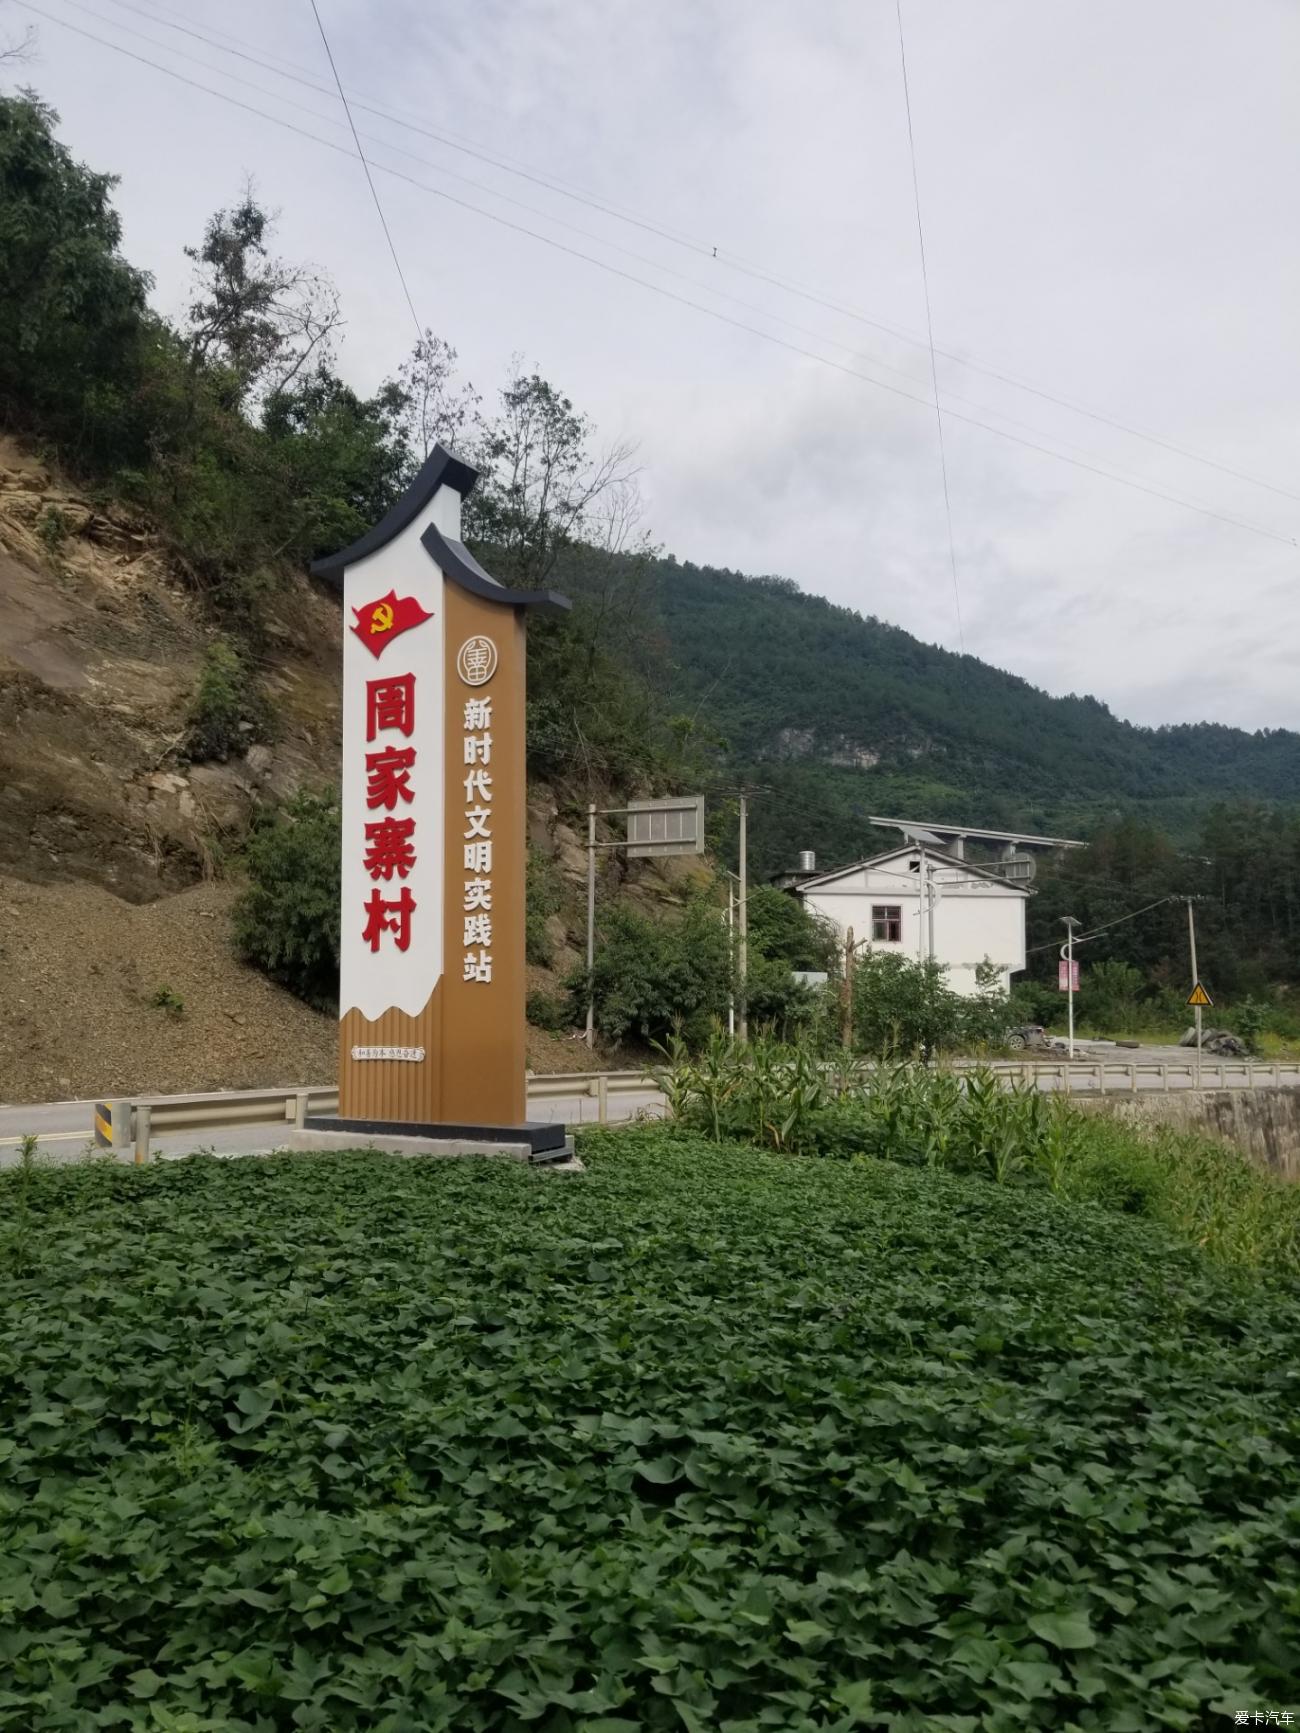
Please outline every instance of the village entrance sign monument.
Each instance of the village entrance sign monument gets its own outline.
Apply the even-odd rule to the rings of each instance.
[[[484,571],[461,541],[461,503],[477,481],[477,471],[437,446],[405,494],[369,532],[347,549],[313,564],[312,572],[341,586],[344,616],[342,723],[342,891],[338,1118],[310,1118],[310,1129],[528,1145],[534,1156],[564,1146],[564,1127],[527,1123],[525,1086],[526,620],[529,610],[568,608],[559,595],[509,589]]]

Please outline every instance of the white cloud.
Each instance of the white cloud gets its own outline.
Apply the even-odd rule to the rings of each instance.
[[[1300,14],[1279,0],[1225,10],[1114,0],[905,2],[912,95],[937,341],[1300,494],[1300,352],[1294,326],[1300,266],[1293,211]],[[429,160],[426,168],[376,146],[375,159],[778,336],[884,378],[923,396],[929,359],[921,349],[711,259],[711,249],[912,333],[925,328],[893,8],[889,0],[829,0],[811,13],[768,0],[648,7],[635,0],[491,0],[450,12],[371,0],[320,0],[347,84],[434,131],[460,136],[700,243],[692,251],[360,112],[360,127]],[[422,318],[453,341],[479,387],[492,384],[514,350],[537,362],[609,433],[639,438],[655,536],[680,556],[773,573],[951,646],[958,642],[932,414],[381,174],[378,180]],[[1131,718],[1299,726],[1297,551],[1098,478],[954,420],[946,424],[955,539],[967,649],[1055,691],[1091,691]],[[96,167],[119,169],[128,251],[157,274],[160,305],[183,301],[183,245],[250,168],[283,216],[283,250],[323,262],[338,279],[349,320],[344,369],[364,389],[395,369],[410,339],[410,322],[357,164],[46,24],[39,65],[23,74],[63,111],[65,137]],[[1286,538],[1300,534],[1300,504],[1029,397],[958,363],[940,361],[941,381],[960,413],[1029,424],[1017,433]],[[51,11],[260,107],[299,101],[281,117],[343,140],[334,101],[99,0],[105,25],[50,0]],[[219,28],[329,78],[309,11],[229,0]],[[560,218],[687,276],[688,283],[554,226]],[[716,297],[723,291],[816,332],[814,339]],[[128,26],[206,61],[201,67],[121,33]],[[199,0],[170,0],[199,31],[214,28]],[[469,176],[541,212],[501,204],[453,176]],[[270,98],[223,80],[223,71],[264,85]]]

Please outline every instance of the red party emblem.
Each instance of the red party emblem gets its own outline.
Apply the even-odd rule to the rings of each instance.
[[[393,638],[432,617],[413,596],[399,597],[391,588],[387,595],[371,603],[354,608],[355,622],[351,629],[377,658]]]

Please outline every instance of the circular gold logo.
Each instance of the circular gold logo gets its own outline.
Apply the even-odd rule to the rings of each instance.
[[[457,669],[463,681],[473,687],[484,685],[496,671],[498,660],[497,648],[492,640],[485,636],[475,636],[468,639],[462,644],[457,657]]]

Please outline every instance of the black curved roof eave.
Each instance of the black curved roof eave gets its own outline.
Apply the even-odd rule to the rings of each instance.
[[[371,529],[347,548],[312,562],[310,569],[312,576],[339,581],[345,569],[374,553],[401,533],[426,507],[440,486],[449,485],[464,497],[472,490],[478,478],[478,471],[439,445],[435,447],[406,491]]]
[[[444,536],[434,525],[429,525],[421,537],[422,545],[447,578],[469,593],[498,605],[534,608],[544,611],[567,611],[572,606],[569,598],[551,590],[529,591],[509,588],[490,576],[462,543]]]

